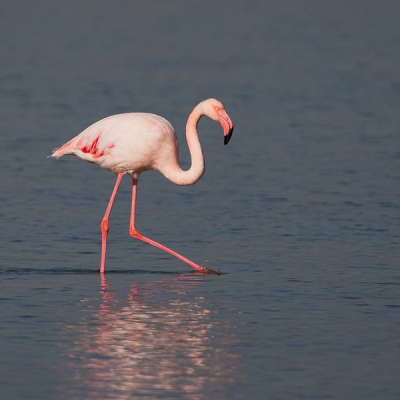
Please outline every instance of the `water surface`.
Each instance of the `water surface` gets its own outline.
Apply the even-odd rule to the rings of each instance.
[[[1,393],[9,399],[385,399],[399,398],[400,302],[400,149],[399,4],[395,1],[337,2],[297,1],[274,2],[220,1],[187,2],[173,1],[66,2],[17,2],[1,5],[0,146],[2,165],[0,200]],[[137,228],[145,235],[210,268],[224,272],[219,276],[192,275],[189,267],[169,255],[131,238],[128,233],[131,183],[125,176],[111,215],[106,276],[98,276],[101,246],[100,223],[117,176],[76,158],[47,159],[49,153],[95,121],[111,114],[133,111],[153,112],[164,116],[175,126],[181,145],[181,167],[191,166],[184,131],[187,116],[198,102],[212,96],[223,102],[236,127],[229,145],[224,147],[220,125],[202,119],[198,127],[206,161],[206,173],[194,187],[178,187],[156,172],[143,173],[138,182]]]

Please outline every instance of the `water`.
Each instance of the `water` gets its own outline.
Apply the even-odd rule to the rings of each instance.
[[[395,1],[334,2],[296,1],[275,2],[221,1],[184,2],[170,1],[9,2],[1,4],[0,117],[1,160],[0,358],[2,398],[13,399],[398,399],[400,394],[400,272],[400,150],[399,3]],[[223,274],[219,276],[198,276],[178,260],[128,236],[131,182],[125,176],[110,220],[107,273],[103,280],[98,273],[101,245],[99,228],[116,176],[75,158],[47,159],[51,151],[100,118],[127,111],[155,112],[169,119],[176,129],[181,143],[181,166],[188,169],[190,161],[183,130],[189,113],[198,102],[210,96],[222,100],[236,127],[229,146],[224,146],[221,128],[212,121],[201,120],[199,130],[207,165],[205,176],[193,187],[177,187],[154,171],[139,177],[137,226],[142,233]]]

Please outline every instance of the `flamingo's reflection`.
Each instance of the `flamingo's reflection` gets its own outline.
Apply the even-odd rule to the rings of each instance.
[[[133,283],[126,299],[118,299],[103,275],[101,279],[101,290],[102,302],[93,321],[93,316],[81,325],[80,339],[72,351],[71,361],[80,364],[75,370],[78,374],[76,378],[94,395],[85,398],[108,398],[107,393],[115,398],[129,398],[133,395],[154,396],[160,395],[164,398],[169,395],[173,398],[175,393],[191,399],[201,399],[208,392],[218,392],[223,399],[234,379],[237,357],[230,351],[235,340],[226,321],[221,321],[206,308],[203,300],[181,295],[182,289],[190,291],[190,286],[201,282],[202,277],[190,276],[180,276],[157,282]]]

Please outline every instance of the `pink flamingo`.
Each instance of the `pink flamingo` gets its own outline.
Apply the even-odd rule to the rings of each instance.
[[[106,242],[109,229],[108,220],[119,185],[124,174],[128,174],[133,178],[132,193],[132,201],[129,234],[133,237],[142,240],[167,252],[187,263],[199,272],[212,273],[209,269],[193,262],[172,250],[140,234],[135,226],[136,193],[138,177],[145,170],[157,170],[170,180],[179,185],[190,185],[196,183],[204,173],[204,159],[197,131],[197,123],[203,115],[221,123],[224,131],[224,145],[228,143],[233,131],[233,123],[225,111],[222,103],[214,99],[208,99],[197,105],[189,116],[186,127],[186,136],[191,158],[191,168],[184,172],[179,165],[179,147],[178,140],[173,127],[168,121],[157,115],[145,113],[130,113],[115,115],[105,118],[93,124],[63,146],[53,152],[52,157],[58,158],[67,154],[75,155],[87,161],[96,163],[102,167],[118,174],[116,183],[103,219],[101,223],[102,239],[102,248],[100,274],[104,274],[106,255]]]

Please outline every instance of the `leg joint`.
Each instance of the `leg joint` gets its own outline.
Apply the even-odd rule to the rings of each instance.
[[[136,228],[134,228],[130,227],[129,232],[130,236],[131,236],[135,238],[140,238],[142,235],[138,232]]]
[[[102,232],[104,233],[108,233],[109,229],[109,225],[107,220],[103,219],[100,225],[101,229]]]

